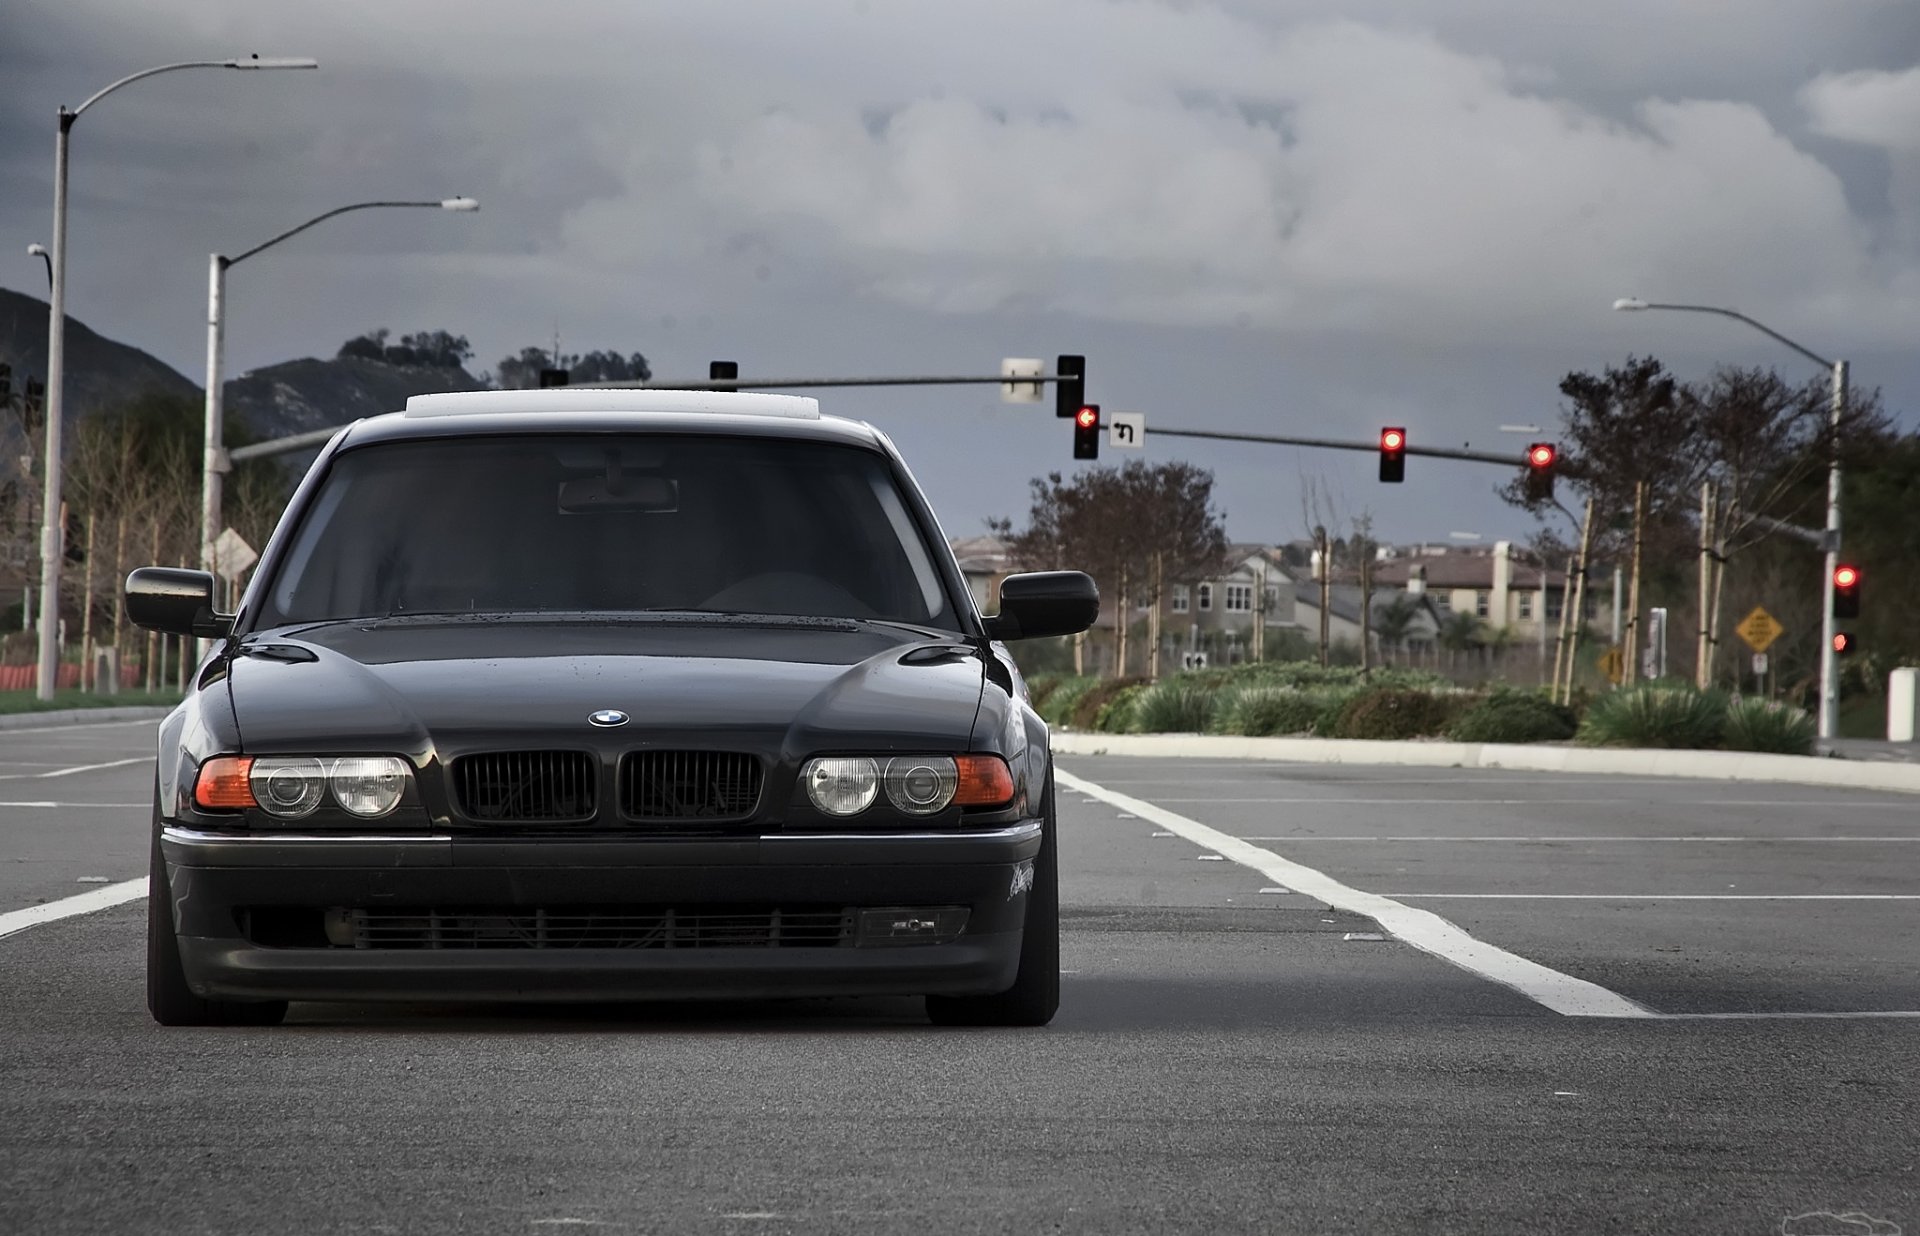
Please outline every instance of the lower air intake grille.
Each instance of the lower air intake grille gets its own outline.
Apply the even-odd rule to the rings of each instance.
[[[571,822],[591,820],[596,810],[597,765],[590,753],[574,751],[500,752],[463,756],[453,763],[454,790],[459,809],[470,818],[490,822]]]
[[[758,760],[747,754],[700,751],[642,751],[629,754],[622,765],[620,783],[623,812],[637,820],[736,820],[751,817],[761,793],[762,771]]]
[[[851,946],[854,934],[854,911],[841,908],[807,908],[705,907],[691,911],[634,907],[604,909],[569,907],[555,910],[520,910],[512,913],[381,909],[345,911],[352,947],[362,949],[439,949],[694,948],[814,948]]]

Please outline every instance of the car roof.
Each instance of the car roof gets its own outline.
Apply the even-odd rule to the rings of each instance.
[[[865,423],[820,414],[817,399],[779,394],[645,389],[557,388],[538,390],[480,391],[412,396],[405,411],[367,418],[351,424],[337,446],[342,450],[383,441],[468,436],[508,436],[551,433],[671,433],[771,437],[840,442],[885,450],[883,435]]]

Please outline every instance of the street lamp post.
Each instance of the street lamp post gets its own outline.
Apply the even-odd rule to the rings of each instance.
[[[317,69],[317,61],[309,58],[253,57],[171,63],[136,72],[111,83],[71,110],[62,105],[58,111],[54,189],[54,217],[50,269],[49,339],[46,385],[45,491],[43,501],[41,544],[42,563],[36,696],[43,701],[52,700],[58,672],[59,574],[63,546],[61,465],[64,371],[65,279],[67,252],[67,196],[70,129],[79,116],[107,95],[140,79],[172,71],[197,68],[258,69]]]
[[[1825,553],[1819,681],[1819,706],[1816,712],[1819,738],[1830,739],[1837,733],[1838,707],[1837,661],[1833,641],[1835,633],[1833,611],[1834,573],[1838,565],[1841,533],[1840,507],[1842,480],[1838,441],[1848,401],[1849,367],[1846,360],[1830,360],[1738,311],[1712,306],[1649,302],[1636,298],[1621,298],[1612,303],[1616,311],[1668,310],[1714,314],[1743,322],[1831,372],[1829,468],[1825,535],[1822,542]]]
[[[52,261],[50,254],[45,246],[36,242],[29,245],[27,251],[29,256],[41,258],[46,267],[46,272],[50,290],[53,282]]]
[[[223,524],[223,476],[231,467],[224,443],[223,369],[225,280],[227,269],[328,219],[355,211],[390,208],[431,208],[457,212],[477,212],[480,204],[473,198],[459,197],[424,201],[368,201],[329,210],[231,258],[215,253],[209,258],[208,324],[203,452],[203,475],[200,559],[203,570],[217,571],[215,545]]]

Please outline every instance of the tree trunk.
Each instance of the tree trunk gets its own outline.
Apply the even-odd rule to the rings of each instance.
[[[123,646],[125,627],[124,587],[122,583],[127,573],[126,560],[126,514],[122,511],[116,514],[116,523],[113,580],[113,620],[112,635],[115,651],[116,673],[120,664],[126,659],[126,651]]]
[[[81,632],[81,657],[80,687],[84,692],[93,686],[93,659],[92,638],[96,575],[95,570],[95,553],[97,518],[94,512],[89,508],[86,526],[84,557],[85,567]]]
[[[1371,618],[1370,605],[1372,590],[1372,573],[1370,567],[1371,553],[1365,552],[1367,547],[1363,542],[1363,550],[1358,567],[1360,594],[1360,663],[1363,676],[1372,666],[1371,646]]]
[[[1148,676],[1150,680],[1158,682],[1161,672],[1162,642],[1162,621],[1161,612],[1164,600],[1163,554],[1156,552],[1153,561],[1152,598],[1149,610],[1148,633],[1150,644],[1148,660]]]
[[[1123,563],[1119,569],[1119,585],[1116,598],[1116,640],[1115,677],[1123,679],[1127,676],[1129,660],[1129,640],[1132,608],[1129,595],[1129,571]]]
[[[1714,538],[1715,498],[1712,482],[1703,482],[1701,486],[1701,505],[1698,550],[1698,609],[1696,671],[1696,687],[1705,691],[1712,684],[1712,640],[1711,605],[1714,571],[1712,547]]]
[[[1571,629],[1571,638],[1568,649],[1564,703],[1571,704],[1579,646],[1585,630],[1584,618],[1586,581],[1590,565],[1589,561],[1593,515],[1593,501],[1589,499],[1585,510],[1573,589]]]
[[[1626,623],[1626,641],[1623,658],[1622,674],[1624,684],[1631,685],[1639,680],[1640,599],[1644,534],[1644,511],[1646,482],[1638,482],[1635,488],[1632,559],[1628,595],[1629,613]]]
[[[1319,592],[1318,642],[1319,662],[1323,667],[1330,664],[1330,611],[1331,568],[1328,538],[1324,526],[1316,526],[1314,530],[1317,556]]]

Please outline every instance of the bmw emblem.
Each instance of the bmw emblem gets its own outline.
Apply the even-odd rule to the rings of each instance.
[[[589,723],[597,727],[608,728],[621,726],[627,723],[629,719],[628,714],[619,710],[607,709],[593,712],[588,716]]]

